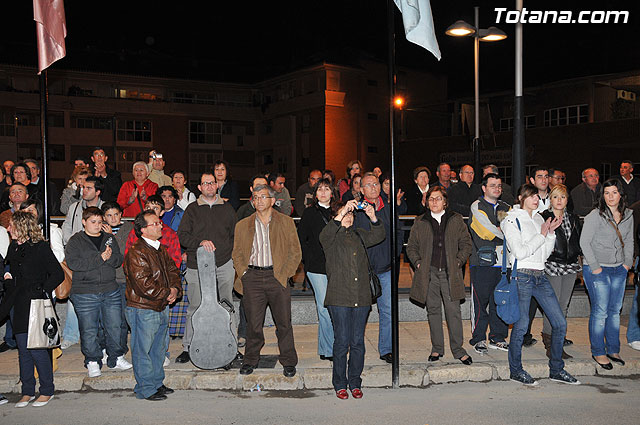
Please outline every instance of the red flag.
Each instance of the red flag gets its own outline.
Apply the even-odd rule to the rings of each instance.
[[[34,14],[34,20],[36,21],[38,50],[39,74],[54,62],[66,56],[65,38],[67,34],[63,0],[33,0]]]

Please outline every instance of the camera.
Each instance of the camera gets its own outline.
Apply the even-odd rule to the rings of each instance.
[[[367,201],[361,201],[356,205],[356,209],[360,210],[364,210],[366,207],[370,205]]]

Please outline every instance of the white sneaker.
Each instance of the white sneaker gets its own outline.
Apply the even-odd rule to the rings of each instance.
[[[102,360],[102,364],[105,365],[107,364],[108,355],[105,348],[102,351],[103,355]]]
[[[640,341],[631,341],[633,342],[629,342],[628,345],[635,350],[639,350],[640,352]]]
[[[109,369],[113,370],[126,370],[130,369],[134,366],[133,365],[125,359],[123,354],[123,356],[119,356],[117,359],[116,365],[112,368]]]
[[[87,366],[88,374],[89,377],[97,377],[101,376],[101,371],[100,367],[97,362],[88,362]]]
[[[165,356],[163,364],[163,367],[166,367],[170,365],[170,360],[169,358]]]

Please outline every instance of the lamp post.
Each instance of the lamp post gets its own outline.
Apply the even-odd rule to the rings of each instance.
[[[501,30],[493,26],[483,30],[479,26],[479,7],[474,7],[474,27],[462,20],[459,20],[453,24],[446,30],[446,34],[450,36],[470,36],[474,38],[474,81],[475,85],[474,92],[475,103],[474,112],[474,136],[473,143],[475,176],[477,182],[482,178],[481,172],[480,155],[480,128],[479,119],[480,119],[479,108],[479,42],[484,41],[488,42],[495,41],[500,41],[507,38],[506,34]]]

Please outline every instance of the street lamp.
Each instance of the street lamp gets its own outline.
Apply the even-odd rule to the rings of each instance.
[[[501,30],[493,26],[486,29],[479,28],[479,7],[474,7],[474,19],[475,27],[462,20],[458,20],[448,28],[445,33],[450,36],[470,36],[474,38],[474,72],[475,88],[474,92],[475,102],[475,106],[474,110],[475,114],[475,127],[473,143],[475,176],[477,181],[482,178],[481,171],[479,138],[480,140],[479,109],[479,42],[482,41],[490,42],[503,40],[507,38],[506,34]]]

